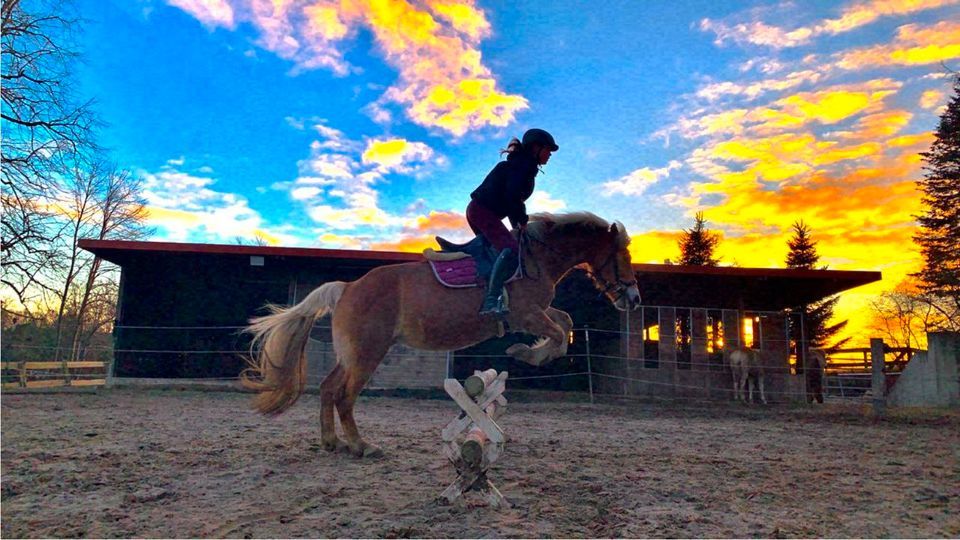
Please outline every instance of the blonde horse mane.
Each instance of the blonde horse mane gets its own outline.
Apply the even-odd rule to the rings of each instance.
[[[572,233],[579,229],[593,232],[607,231],[612,224],[592,213],[583,211],[562,214],[540,213],[529,215],[530,221],[527,228],[528,234],[534,239],[545,242],[551,230],[562,230],[568,233]],[[630,244],[630,237],[622,223],[614,222],[618,232],[618,249],[625,249]]]

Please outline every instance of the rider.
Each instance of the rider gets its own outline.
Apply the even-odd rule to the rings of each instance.
[[[526,226],[528,219],[525,202],[533,193],[539,166],[547,163],[552,153],[559,149],[551,135],[544,130],[534,128],[525,132],[521,140],[513,138],[503,152],[507,154],[506,160],[498,163],[471,194],[471,200],[466,210],[466,218],[475,234],[484,236],[499,253],[488,280],[485,298],[479,313],[483,315],[490,314],[501,317],[508,312],[503,302],[503,285],[518,266],[519,245],[517,239],[507,229],[501,219],[508,217],[512,227],[522,230]]]

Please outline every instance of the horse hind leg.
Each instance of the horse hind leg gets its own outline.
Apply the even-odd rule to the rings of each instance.
[[[344,375],[339,391],[335,393],[335,405],[339,416],[347,450],[357,457],[380,457],[384,454],[380,448],[365,441],[361,436],[354,417],[354,407],[358,396],[389,349],[389,344],[380,344],[375,348],[371,347],[373,340],[354,340],[351,347],[345,347],[346,351],[342,355],[338,353],[338,361],[342,367]]]
[[[354,416],[354,408],[356,400],[372,373],[354,373],[348,373],[344,390],[336,405],[344,435],[347,449],[356,457],[380,457],[384,454],[380,448],[364,441],[359,432]]]
[[[767,401],[765,397],[764,386],[764,377],[762,373],[757,376],[759,384],[759,390],[761,402],[764,404],[767,404]]]
[[[343,391],[345,380],[345,374],[342,367],[338,362],[322,382],[320,386],[321,406],[321,445],[325,450],[330,451],[347,448],[345,444],[337,437],[334,416],[334,405]]]

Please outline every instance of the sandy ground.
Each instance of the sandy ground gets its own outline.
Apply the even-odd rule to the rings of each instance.
[[[473,493],[454,505],[439,505],[434,498],[456,477],[452,467],[440,453],[440,429],[458,412],[451,401],[361,397],[357,418],[369,441],[382,445],[388,454],[378,461],[325,452],[318,447],[318,397],[310,394],[280,418],[263,418],[248,411],[249,396],[237,393],[123,389],[90,394],[2,395],[2,537],[836,537],[960,537],[960,418],[955,414],[906,414],[880,423],[865,417],[858,407],[789,408],[708,404],[613,404],[512,402],[501,423],[510,438],[505,453],[489,475],[514,507],[496,511]]]

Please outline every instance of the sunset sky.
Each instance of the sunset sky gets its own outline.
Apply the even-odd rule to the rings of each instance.
[[[460,240],[469,237],[463,213],[471,191],[499,159],[498,150],[529,127],[549,129],[561,147],[539,177],[529,211],[589,211],[627,225],[635,262],[661,262],[678,257],[677,236],[703,210],[710,229],[722,232],[721,263],[753,267],[783,267],[791,223],[801,218],[811,226],[824,264],[833,269],[883,271],[884,281],[844,294],[837,315],[852,319],[850,334],[862,339],[865,302],[918,268],[914,215],[922,211],[914,181],[921,176],[919,152],[928,150],[939,115],[952,92],[947,68],[960,71],[960,2],[947,0],[823,2],[566,2],[191,0],[79,0],[79,10],[87,20],[81,38],[80,95],[92,97],[105,124],[99,139],[119,166],[142,175],[156,240],[227,243],[259,236],[273,245],[420,251],[436,233]]]

